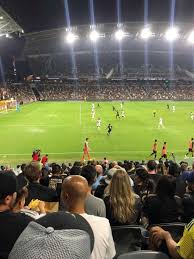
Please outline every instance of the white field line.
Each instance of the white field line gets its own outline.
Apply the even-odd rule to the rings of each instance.
[[[101,154],[106,153],[113,154],[117,153],[121,154],[122,153],[144,153],[148,152],[147,153],[151,152],[150,150],[146,150],[145,152],[145,150],[135,151],[131,150],[127,151],[123,151],[119,150],[120,151],[95,151],[97,152],[93,151],[89,153],[94,154]],[[84,152],[75,152],[74,151],[70,152],[56,153],[43,152],[46,153],[49,155],[59,155],[76,154],[81,154]],[[29,156],[33,154],[31,153],[21,153],[13,154],[9,153],[11,154],[0,154],[0,156]],[[176,150],[176,152],[183,152],[187,150],[185,150]]]

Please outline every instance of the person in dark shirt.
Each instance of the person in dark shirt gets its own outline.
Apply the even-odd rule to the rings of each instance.
[[[8,258],[8,256],[11,250],[17,239],[25,228],[29,223],[32,219],[24,214],[18,213],[14,213],[10,210],[12,209],[17,196],[17,181],[16,177],[13,172],[0,172],[0,259],[4,259]]]
[[[134,189],[135,193],[141,197],[141,199],[145,199],[149,194],[153,194],[155,191],[155,184],[153,180],[149,178],[149,175],[146,169],[142,168],[138,168],[137,170],[136,168],[136,172],[134,176]]]
[[[59,196],[56,191],[48,187],[44,186],[39,183],[41,176],[41,172],[39,166],[34,164],[29,164],[31,165],[26,166],[25,171],[25,175],[28,181],[29,181],[28,190],[28,196],[26,199],[26,205],[27,205],[32,201],[30,200],[37,199],[42,201],[51,202],[55,202],[59,201]]]
[[[128,175],[125,170],[121,169],[117,169],[113,176],[109,187],[108,196],[105,197],[104,200],[106,208],[106,217],[108,218],[111,225],[125,225],[138,223],[140,216],[141,208],[141,204],[140,197],[133,192],[132,189],[130,182],[130,179]]]
[[[184,195],[183,202],[183,207],[184,211],[183,220],[184,222],[189,223],[194,217],[194,171],[189,174],[187,179],[188,187],[188,192]]]
[[[181,199],[177,196],[175,197],[176,186],[176,182],[174,177],[170,176],[162,176],[160,179],[156,188],[156,194],[149,195],[144,201],[143,214],[148,220],[149,225],[164,223],[178,222],[179,221],[181,216],[182,216],[182,206]]]
[[[21,167],[21,171],[22,171],[17,177],[17,182],[18,184],[21,188],[27,185],[27,179],[25,178],[24,169],[25,171],[26,164],[22,164]]]

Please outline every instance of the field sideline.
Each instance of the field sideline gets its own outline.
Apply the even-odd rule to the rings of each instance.
[[[189,138],[194,137],[194,122],[190,118],[190,112],[194,112],[194,104],[191,102],[125,102],[124,107],[126,115],[125,119],[116,120],[115,115],[112,110],[112,104],[120,111],[120,102],[100,102],[100,109],[95,102],[96,110],[96,119],[92,121],[91,116],[91,102],[39,102],[21,106],[21,112],[12,111],[7,114],[0,114],[0,136],[1,140],[0,159],[0,164],[7,164],[14,165],[18,163],[30,161],[33,148],[40,148],[43,154],[48,152],[50,161],[62,162],[66,161],[81,160],[84,138],[89,137],[92,158],[101,159],[105,156],[109,159],[123,160],[124,159],[135,160],[147,159],[151,151],[152,143],[154,139],[158,139],[159,143],[159,153],[161,153],[162,142],[167,141],[168,147],[168,153],[174,152],[178,160],[182,160],[186,152]],[[113,125],[112,135],[108,137],[106,134],[106,129],[109,122]],[[164,119],[165,129],[158,129],[159,116]],[[176,106],[176,112],[167,111],[167,103]],[[97,130],[96,121],[98,117],[102,119],[102,126],[100,130]],[[156,110],[156,118],[153,117],[153,110]],[[192,158],[187,161],[192,161]]]

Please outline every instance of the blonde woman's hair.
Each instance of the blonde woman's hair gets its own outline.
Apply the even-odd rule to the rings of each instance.
[[[115,219],[116,220],[121,223],[125,223],[130,222],[134,214],[135,196],[134,192],[132,190],[128,174],[123,170],[122,169],[118,169],[114,175],[111,181],[109,191],[111,207],[113,211],[113,215]]]

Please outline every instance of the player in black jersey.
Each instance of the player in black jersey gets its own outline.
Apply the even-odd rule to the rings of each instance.
[[[120,120],[120,115],[118,109],[116,112],[116,119],[118,119],[119,118]]]
[[[110,123],[107,128],[108,130],[107,135],[109,136],[112,130],[112,125]]]

